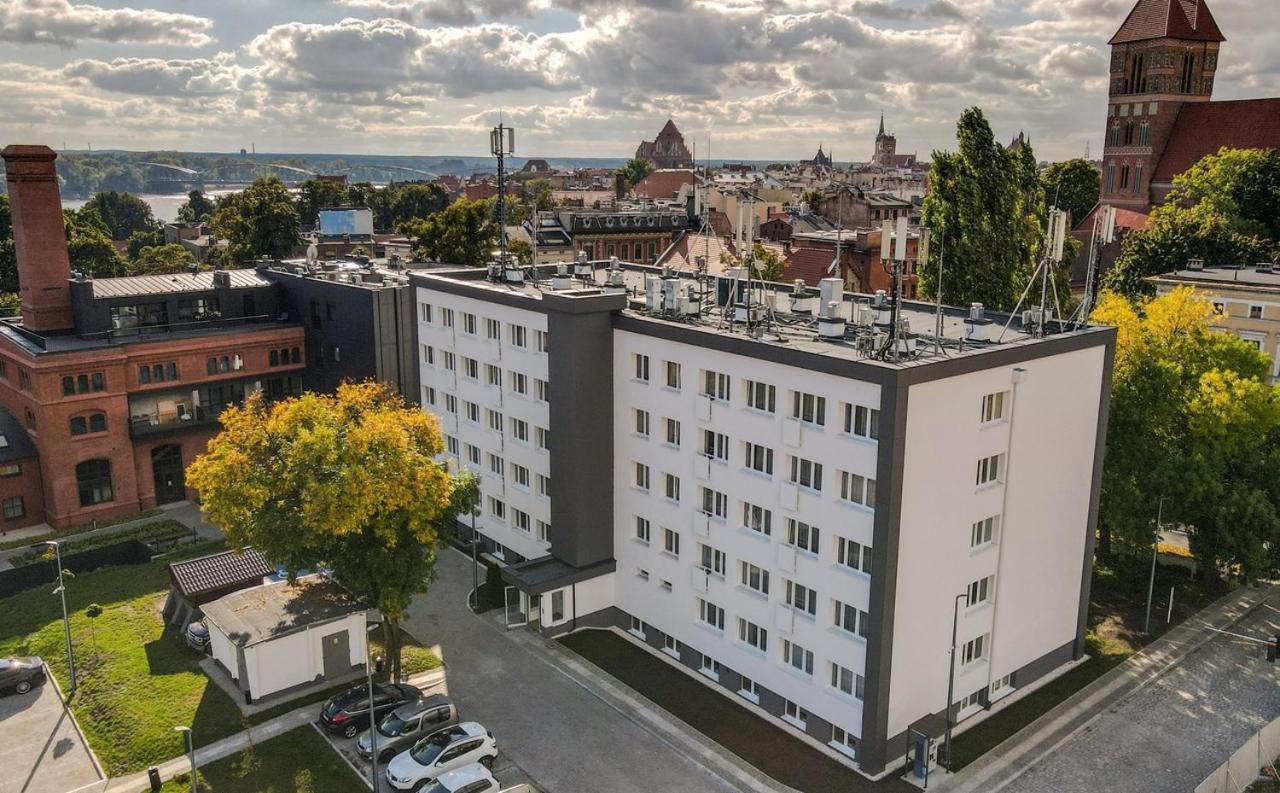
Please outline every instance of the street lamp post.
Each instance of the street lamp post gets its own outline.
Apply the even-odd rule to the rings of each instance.
[[[377,742],[378,728],[376,719],[373,677],[373,664],[372,651],[366,641],[366,667],[369,702],[370,736],[370,741],[372,761],[371,772],[372,777],[371,781],[374,792],[378,791],[378,746]]]
[[[952,771],[952,717],[951,710],[954,699],[955,657],[958,631],[958,613],[959,605],[962,598],[968,606],[968,591],[955,596],[953,607],[953,628],[951,638],[949,657],[948,691],[945,712],[946,725],[945,730],[945,746],[946,766],[948,771]]]
[[[1150,572],[1148,596],[1144,624],[1144,634],[1149,634],[1149,630],[1154,588],[1154,583],[1159,544],[1162,530],[1162,514],[1163,504],[1168,497],[1163,495],[1159,500],[1157,519],[1157,532],[1154,544]]]
[[[194,745],[192,729],[186,726],[174,726],[173,730],[185,733],[190,765],[191,789],[191,793],[197,793],[197,775],[194,751]]]
[[[69,618],[60,552],[60,544],[56,541],[45,541],[31,546],[34,548],[51,546],[55,551],[55,558],[58,576],[58,586],[55,591],[60,595],[70,679],[70,693],[74,694],[77,688],[77,678]]]

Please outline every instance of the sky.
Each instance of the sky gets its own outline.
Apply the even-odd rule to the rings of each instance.
[[[517,128],[516,156],[629,157],[671,117],[701,157],[786,160],[812,157],[820,144],[840,161],[869,160],[881,111],[903,154],[954,147],[954,123],[963,107],[982,106],[1001,141],[1025,130],[1041,160],[1100,154],[1106,99],[1107,41],[1135,0],[463,0],[96,0],[0,0],[0,143],[42,143],[59,147],[233,151],[430,155],[487,155],[488,129],[502,117]],[[1280,16],[1258,11],[1276,0],[1207,0],[1225,36],[1214,98],[1280,97]]]

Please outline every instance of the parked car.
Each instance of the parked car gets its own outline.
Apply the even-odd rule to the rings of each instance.
[[[479,763],[487,768],[491,767],[497,755],[497,745],[492,733],[476,722],[465,722],[435,732],[419,740],[412,748],[398,755],[388,764],[386,774],[388,782],[396,790],[419,791],[446,772]]]
[[[6,657],[0,658],[0,693],[7,692],[14,692],[18,694],[25,694],[31,691],[33,687],[44,682],[47,676],[43,660],[35,655],[28,657]]]
[[[433,694],[421,700],[398,706],[380,721],[377,728],[378,761],[384,762],[408,748],[422,738],[438,730],[459,723],[458,709],[450,698],[442,694]],[[357,737],[356,748],[359,755],[368,761],[372,756],[373,730],[366,730]]]
[[[321,708],[320,723],[329,731],[347,738],[353,738],[361,731],[370,728],[369,691],[367,685],[361,684],[332,697]],[[404,684],[375,683],[374,688],[374,719],[380,719],[399,706],[422,699],[422,691],[412,685]]]
[[[499,783],[485,766],[477,763],[446,772],[424,789],[422,793],[489,793],[499,790]]]
[[[194,620],[188,626],[185,635],[185,639],[188,646],[200,653],[204,653],[208,647],[210,641],[208,628],[200,620]]]

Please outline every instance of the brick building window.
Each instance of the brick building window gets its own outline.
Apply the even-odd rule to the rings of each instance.
[[[25,513],[25,509],[23,499],[20,495],[3,499],[3,516],[5,520],[11,520],[24,517]]]
[[[176,362],[139,365],[138,378],[140,384],[160,383],[178,380],[178,370]]]
[[[105,389],[105,378],[102,372],[89,373],[73,376],[63,376],[62,381],[62,391],[64,395],[68,396],[80,393],[98,392]]]
[[[7,478],[21,475],[21,466],[18,464],[8,464],[0,467],[0,478]]]
[[[103,432],[107,430],[105,413],[98,412],[89,414],[86,416],[78,416],[70,418],[70,432],[73,436]]]
[[[80,503],[83,508],[101,503],[109,502],[114,500],[111,476],[111,464],[109,460],[103,459],[95,459],[79,463],[76,467],[76,477]]]

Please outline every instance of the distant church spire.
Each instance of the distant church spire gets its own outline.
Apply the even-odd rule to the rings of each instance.
[[[882,110],[880,118],[879,131],[878,135],[883,136],[885,133],[884,118],[884,114]]]

